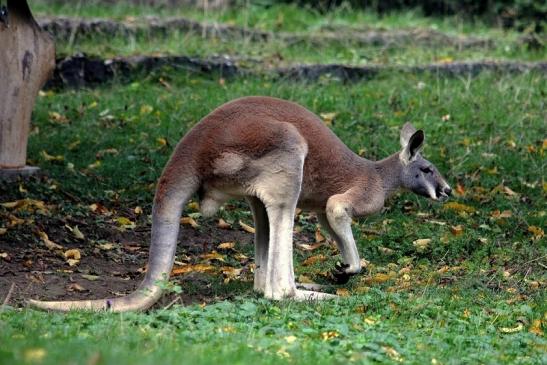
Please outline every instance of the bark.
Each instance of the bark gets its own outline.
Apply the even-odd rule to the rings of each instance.
[[[25,166],[27,145],[31,114],[38,92],[51,75],[55,67],[55,52],[53,40],[49,34],[41,30],[31,13],[26,0],[7,0],[7,8],[3,8],[3,13],[0,17],[0,169],[20,168]]]

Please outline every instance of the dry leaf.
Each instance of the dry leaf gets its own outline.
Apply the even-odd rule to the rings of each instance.
[[[544,231],[540,227],[534,226],[533,225],[528,227],[528,232],[532,233],[534,239],[541,239],[544,235]]]
[[[457,225],[455,226],[451,226],[450,229],[451,233],[456,236],[461,235],[463,233],[464,229],[462,225]]]
[[[77,283],[72,283],[68,285],[67,288],[68,291],[74,291],[81,292],[88,291],[84,287]]]
[[[305,266],[309,266],[314,264],[318,262],[322,262],[326,260],[328,258],[324,255],[320,254],[318,255],[317,255],[309,257],[302,262],[302,265]]]
[[[217,224],[217,227],[221,229],[230,229],[231,227],[231,225],[221,218],[220,218]]]
[[[379,245],[378,249],[382,254],[387,255],[392,255],[396,252],[394,250],[386,247],[380,246]]]
[[[60,124],[67,124],[69,121],[67,117],[57,112],[56,112],[53,111],[48,113],[49,117],[49,120],[52,122]]]
[[[76,266],[80,261],[81,260],[72,259],[68,259],[65,261],[69,264],[68,265],[72,267],[72,266]]]
[[[531,327],[530,325],[529,332],[530,332],[538,336],[543,336],[544,334],[544,332],[542,330],[542,321],[541,319],[537,319],[533,321]]]
[[[62,250],[63,248],[61,245],[57,244],[49,239],[48,235],[44,232],[42,231],[38,231],[38,233],[41,239],[44,243],[47,248],[51,250]]]
[[[243,230],[249,233],[255,233],[255,228],[252,227],[244,223],[240,220],[239,219],[239,224]]]
[[[309,277],[303,274],[302,274],[298,276],[298,282],[304,284],[315,284],[315,282]]]
[[[337,113],[335,112],[329,112],[325,113],[320,113],[320,115],[326,125],[330,126],[337,115]]]
[[[292,335],[285,337],[285,341],[290,344],[295,342],[297,339],[298,338],[293,335]]]
[[[199,228],[199,224],[191,217],[183,217],[180,219],[180,223],[182,224],[189,225],[193,228],[195,229]]]
[[[492,218],[497,219],[508,218],[512,217],[512,212],[509,210],[505,210],[502,212],[499,211],[501,210],[496,210],[491,213]]]
[[[341,297],[349,297],[350,295],[350,293],[348,289],[344,288],[338,288],[336,291],[336,295],[340,296]]]
[[[108,216],[112,215],[112,212],[110,211],[100,203],[94,203],[90,205],[89,208],[92,212],[102,215]]]
[[[81,254],[79,250],[77,249],[70,249],[64,252],[64,257],[67,259],[71,259],[80,260],[81,258]]]
[[[125,217],[119,217],[114,220],[118,223],[118,224],[120,228],[125,229],[134,229],[136,226],[136,224],[129,219]]]
[[[143,209],[139,206],[138,206],[134,208],[134,213],[138,215],[142,214],[143,213]]]
[[[323,243],[307,244],[296,243],[296,247],[304,251],[311,251],[323,246]]]
[[[7,229],[5,228],[0,228],[0,235],[2,235],[6,233],[7,231]]]
[[[418,252],[422,252],[426,250],[428,247],[431,241],[432,240],[428,238],[426,239],[418,239],[414,241],[413,240],[413,245],[416,249]]]
[[[219,249],[233,249],[235,247],[235,243],[233,242],[225,242],[220,244],[216,247]]]
[[[171,276],[174,276],[181,275],[193,272],[198,272],[202,273],[209,272],[213,272],[215,269],[215,267],[211,265],[205,264],[196,264],[194,265],[187,265],[179,267],[175,267],[171,272]]]
[[[321,242],[325,241],[325,238],[322,234],[318,226],[315,231],[315,242],[317,243],[321,243]]]
[[[79,229],[78,226],[76,226],[73,228],[68,225],[65,225],[65,226],[77,239],[84,240],[85,238],[83,234]]]
[[[218,261],[224,262],[224,256],[215,251],[212,251],[212,252],[201,255],[200,257],[207,261],[217,260]]]
[[[46,161],[62,161],[64,160],[64,156],[60,155],[55,155],[57,156],[51,155],[49,155],[46,151],[42,150],[40,154]]]
[[[459,183],[457,183],[455,191],[457,195],[461,196],[465,195],[465,190],[464,186]]]
[[[390,358],[398,362],[403,362],[403,359],[399,353],[393,348],[389,346],[382,346],[383,349],[387,354]]]
[[[452,210],[458,212],[472,213],[476,211],[476,209],[475,208],[461,203],[455,202],[448,202],[443,205],[444,210]]]
[[[98,247],[102,250],[106,250],[104,251],[110,250],[114,248],[114,244],[112,243],[106,243],[102,244],[99,244]]]
[[[81,277],[87,280],[91,281],[95,281],[99,279],[100,277],[101,276],[86,274],[81,274]]]
[[[514,327],[510,328],[508,327],[504,327],[498,329],[503,333],[515,333],[520,331],[524,328],[522,323],[518,323],[518,325]]]

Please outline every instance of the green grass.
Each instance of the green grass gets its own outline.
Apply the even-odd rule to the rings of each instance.
[[[0,313],[1,343],[0,364],[29,363],[56,364],[82,363],[107,364],[279,364],[343,364],[347,362],[361,364],[395,364],[400,362],[411,364],[457,364],[472,363],[495,364],[537,364],[545,362],[546,340],[526,331],[500,335],[499,328],[503,326],[515,327],[516,320],[527,321],[537,319],[539,311],[546,309],[540,298],[514,306],[506,305],[503,295],[495,295],[474,289],[461,292],[454,289],[428,289],[420,294],[391,294],[378,290],[359,296],[334,302],[315,304],[289,303],[274,303],[266,300],[245,298],[202,307],[194,306],[160,310],[145,315],[132,313],[119,315],[72,313],[67,315],[49,314],[32,311]]]
[[[92,90],[48,92],[39,97],[33,117],[34,125],[29,145],[29,161],[47,171],[49,179],[1,187],[6,200],[28,197],[63,206],[62,211],[83,211],[94,202],[132,207],[139,205],[149,215],[154,183],[178,139],[213,108],[240,95],[273,95],[301,103],[317,113],[336,112],[332,128],[349,147],[372,159],[380,159],[398,150],[398,129],[406,120],[425,130],[427,142],[424,154],[441,170],[453,186],[461,184],[465,193],[452,199],[475,210],[470,214],[403,193],[384,213],[355,222],[353,229],[361,255],[371,262],[365,273],[347,284],[351,297],[318,304],[278,303],[258,299],[245,282],[224,283],[218,278],[209,278],[214,293],[233,291],[238,299],[204,306],[179,307],[142,314],[50,314],[24,309],[0,312],[0,364],[39,363],[147,364],[286,363],[308,364],[359,363],[459,364],[463,363],[508,364],[537,364],[547,362],[545,337],[536,333],[546,319],[545,239],[535,239],[528,227],[545,227],[545,110],[546,76],[533,73],[516,76],[484,73],[475,78],[440,78],[433,75],[390,74],[362,83],[345,84],[326,78],[316,83],[299,83],[261,78],[232,79],[220,84],[217,79],[165,69],[131,84],[113,84]],[[322,248],[312,254],[297,251],[297,262],[321,252],[328,260],[309,266],[296,265],[296,273],[320,282],[337,259],[332,248]],[[433,239],[426,249],[419,252],[411,242],[424,237]],[[299,223],[305,232],[313,232],[314,226],[304,214]],[[180,281],[183,292],[199,292],[201,288]],[[221,213],[227,219],[236,220],[239,214],[227,209]],[[510,217],[495,219],[496,210],[512,212]],[[450,227],[461,225],[464,233],[453,235]],[[63,156],[61,161],[49,161],[42,151],[51,156]],[[81,203],[70,202],[66,196],[79,196]],[[116,148],[116,154],[98,152]],[[18,231],[8,230],[6,238]]]
[[[443,20],[422,17],[412,12],[396,13],[382,17],[369,13],[344,7],[336,8],[325,16],[316,11],[291,5],[276,5],[268,7],[255,4],[222,10],[201,12],[191,8],[178,8],[170,9],[163,7],[132,6],[122,3],[112,6],[97,5],[93,2],[82,3],[80,7],[72,5],[58,5],[48,6],[36,1],[34,8],[38,15],[63,15],[117,18],[122,20],[128,17],[140,17],[149,15],[170,16],[181,16],[211,23],[231,24],[247,28],[319,36],[334,27],[337,33],[357,33],[364,29],[377,29],[398,30],[412,28],[439,30],[454,36],[482,36],[493,40],[494,47],[475,47],[463,49],[443,44],[429,47],[413,42],[401,42],[391,46],[379,45],[361,46],[353,40],[313,42],[309,41],[289,42],[279,37],[266,41],[252,41],[246,38],[229,40],[216,38],[212,39],[202,38],[200,33],[171,31],[165,36],[157,36],[144,31],[130,37],[118,36],[109,37],[109,42],[104,42],[103,35],[80,37],[70,41],[59,41],[57,45],[58,55],[68,55],[79,52],[106,57],[141,54],[182,54],[201,57],[223,54],[245,59],[256,59],[273,66],[300,63],[340,63],[352,65],[383,64],[402,64],[411,65],[436,62],[467,61],[490,59],[501,59],[537,61],[546,59],[546,50],[530,50],[518,40],[521,34],[515,32],[486,27],[478,22],[471,22],[453,18]]]

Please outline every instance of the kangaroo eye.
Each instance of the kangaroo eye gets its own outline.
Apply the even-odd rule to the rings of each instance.
[[[419,169],[422,171],[422,172],[427,174],[432,173],[432,172],[431,168],[427,167]]]

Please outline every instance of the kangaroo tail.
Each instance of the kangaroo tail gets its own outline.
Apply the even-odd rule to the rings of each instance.
[[[162,289],[158,282],[168,279],[174,262],[181,215],[184,206],[188,200],[197,190],[199,185],[198,178],[194,176],[182,178],[169,178],[169,163],[158,184],[154,201],[153,212],[151,241],[147,271],[144,279],[135,291],[125,296],[121,297],[93,300],[63,301],[47,301],[29,300],[28,304],[32,307],[47,310],[61,311],[80,310],[108,310],[116,312],[145,310],[153,305],[161,297]]]

